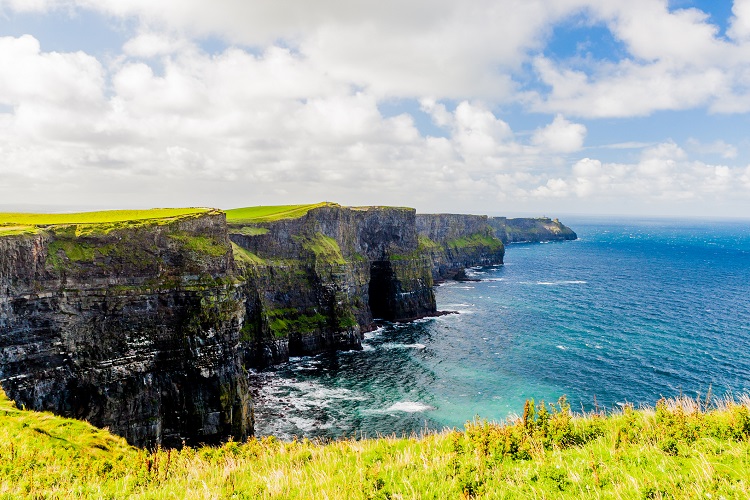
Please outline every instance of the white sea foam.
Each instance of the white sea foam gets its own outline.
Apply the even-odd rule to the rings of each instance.
[[[557,345],[556,347],[561,350],[568,350],[568,347],[561,345]]]
[[[387,349],[416,349],[421,350],[426,348],[425,344],[417,343],[410,344],[396,343],[386,343],[382,346]]]
[[[378,327],[372,331],[364,333],[364,339],[366,340],[370,340],[377,337],[378,336],[383,333],[384,329],[383,327]]]
[[[384,411],[388,412],[392,412],[397,411],[409,413],[414,413],[427,411],[435,409],[434,407],[418,402],[414,402],[404,401],[395,403],[389,407]]]

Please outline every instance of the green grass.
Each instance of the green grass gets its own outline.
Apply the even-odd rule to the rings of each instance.
[[[220,257],[224,255],[228,252],[228,247],[224,242],[210,237],[196,235],[184,233],[169,234],[170,238],[180,243],[181,246],[193,252],[204,254],[213,257]]]
[[[315,235],[309,238],[303,238],[302,243],[303,247],[314,254],[317,262],[342,265],[347,263],[336,240],[317,232]]]
[[[212,212],[215,209],[203,208],[161,208],[146,210],[119,210],[73,213],[49,214],[0,212],[0,236],[7,236],[19,234],[33,234],[41,227],[53,226],[76,225],[83,226],[80,232],[84,233],[96,230],[105,231],[122,227],[171,221],[177,219],[196,216]]]
[[[274,438],[252,439],[245,443],[229,442],[222,446],[148,452],[127,446],[124,441],[90,425],[41,413],[18,410],[0,394],[0,498],[180,498],[337,499],[508,498],[600,498],[635,499],[698,498],[749,498],[750,486],[750,400],[724,401],[707,409],[700,400],[683,399],[659,402],[655,408],[636,411],[630,408],[613,415],[594,414],[583,417],[572,415],[564,398],[554,405],[528,403],[523,416],[498,424],[476,419],[461,429],[420,436],[349,440],[321,443],[306,441],[282,442]]]
[[[476,233],[471,235],[446,241],[447,246],[458,249],[463,249],[481,247],[486,247],[493,250],[499,250],[503,248],[502,241],[497,237],[481,233]]]
[[[328,202],[321,202],[321,203],[302,205],[264,206],[249,207],[226,210],[227,222],[231,224],[253,223],[260,222],[269,222],[284,219],[293,219],[302,217],[314,208],[329,206],[338,206],[337,204]]]
[[[160,208],[145,210],[120,210],[89,212],[52,214],[20,213],[0,213],[0,225],[49,225],[105,223],[154,219],[174,218],[183,216],[207,213],[213,210],[208,208]]]
[[[255,254],[239,246],[234,243],[231,243],[234,257],[235,261],[239,264],[249,265],[253,266],[266,264],[266,262]]]

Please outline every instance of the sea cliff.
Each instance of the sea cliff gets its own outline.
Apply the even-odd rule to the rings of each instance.
[[[258,211],[189,210],[174,216],[84,223],[59,217],[28,225],[0,224],[0,384],[10,397],[26,407],[81,419],[111,430],[137,446],[179,447],[186,444],[219,442],[228,438],[243,439],[253,432],[252,404],[247,369],[285,361],[290,356],[339,349],[361,349],[362,333],[374,328],[376,320],[403,321],[437,314],[433,285],[438,280],[461,277],[468,266],[502,264],[504,251],[500,227],[511,227],[486,216],[456,215],[417,215],[413,209],[394,207],[344,207],[326,203],[293,209],[288,214],[258,216]]]
[[[82,419],[123,436],[131,443],[147,446],[179,446],[183,443],[217,442],[231,436],[240,439],[252,433],[250,394],[237,349],[244,310],[240,284],[233,277],[233,256],[223,212],[213,211],[204,214],[104,230],[99,225],[73,224],[44,227],[35,234],[0,236],[0,379],[7,394],[23,406]]]
[[[551,219],[546,217],[536,218],[517,218],[493,217],[489,219],[489,223],[494,230],[497,237],[501,239],[504,243],[533,242],[543,242],[573,240],[577,239],[576,233],[571,229],[563,224],[557,219]]]

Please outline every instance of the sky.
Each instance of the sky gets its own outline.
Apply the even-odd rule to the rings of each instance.
[[[222,208],[332,201],[347,205],[399,205],[429,212],[559,216],[563,214],[750,217],[750,0],[315,0],[0,0],[0,211],[206,206]]]

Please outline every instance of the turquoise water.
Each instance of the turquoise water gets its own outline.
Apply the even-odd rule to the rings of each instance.
[[[386,325],[366,337],[363,350],[292,359],[290,363],[258,373],[262,387],[255,398],[258,435],[323,437],[395,435],[461,425],[475,416],[498,420],[521,411],[527,397],[552,401],[564,394],[576,409],[615,408],[625,403],[652,404],[662,396],[750,393],[750,222],[713,221],[566,219],[581,239],[572,242],[509,245],[504,266],[471,270],[479,282],[447,283],[436,288],[438,308],[460,313],[403,325]]]

